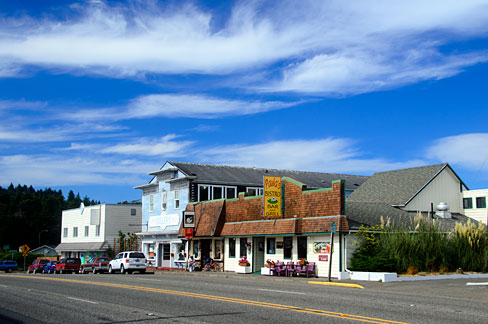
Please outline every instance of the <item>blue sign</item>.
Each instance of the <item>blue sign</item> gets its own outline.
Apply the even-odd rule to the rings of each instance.
[[[336,232],[336,223],[332,223],[331,226],[331,232],[334,233]]]

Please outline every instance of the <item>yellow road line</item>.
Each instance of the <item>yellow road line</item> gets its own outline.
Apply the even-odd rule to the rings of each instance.
[[[331,282],[313,281],[308,281],[308,284],[324,285],[335,286],[348,287],[353,288],[357,288],[364,289],[364,287],[358,284],[339,283]]]
[[[56,278],[52,278],[41,276],[6,275],[0,275],[0,276],[17,277],[15,278],[46,280],[70,283],[76,283],[89,285],[111,287],[160,293],[176,295],[197,298],[219,301],[230,302],[255,306],[286,310],[325,316],[364,322],[382,324],[407,324],[409,323],[388,320],[377,318],[328,311],[285,305],[262,302],[243,299],[234,298],[188,292],[162,289],[156,288],[129,285],[87,281],[74,279]]]

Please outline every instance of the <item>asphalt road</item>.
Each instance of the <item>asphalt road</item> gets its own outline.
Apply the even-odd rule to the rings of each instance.
[[[484,280],[446,280],[399,283],[380,283],[358,282],[364,289],[309,284],[306,278],[278,278],[220,273],[167,273],[147,275],[84,275],[0,274],[0,323],[165,323],[169,322],[192,323],[345,323],[436,323],[449,324],[472,323],[488,324],[488,286],[467,286],[466,281],[479,282]],[[324,279],[310,279],[314,281],[324,281]]]

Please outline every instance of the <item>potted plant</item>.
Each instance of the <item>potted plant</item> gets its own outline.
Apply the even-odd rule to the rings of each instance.
[[[275,266],[275,262],[270,259],[267,259],[266,262],[265,267],[270,268],[274,268]]]
[[[246,256],[244,256],[237,262],[239,262],[239,266],[250,266],[250,265],[249,261],[248,261]]]
[[[251,270],[250,264],[245,255],[238,261],[238,265],[235,270],[236,273],[244,273],[244,274],[253,272]]]
[[[302,258],[300,258],[299,263],[301,265],[307,265],[308,263],[308,261],[306,259]]]

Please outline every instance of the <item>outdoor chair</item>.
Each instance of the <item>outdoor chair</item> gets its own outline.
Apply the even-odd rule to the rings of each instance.
[[[285,276],[286,274],[286,270],[285,266],[283,262],[279,263],[278,262],[275,266],[275,270],[274,270],[278,276],[282,276],[281,275],[282,272]]]
[[[308,278],[310,274],[316,277],[315,270],[315,262],[309,262],[309,264],[305,267],[303,268],[307,269],[305,271],[307,279]]]
[[[288,277],[294,273],[295,271],[294,263],[290,261],[288,262],[287,263],[285,269],[285,275]]]
[[[306,274],[307,269],[307,265],[303,265],[299,264],[299,262],[298,261],[295,265],[295,272],[297,275],[298,276],[303,273],[304,274]]]

